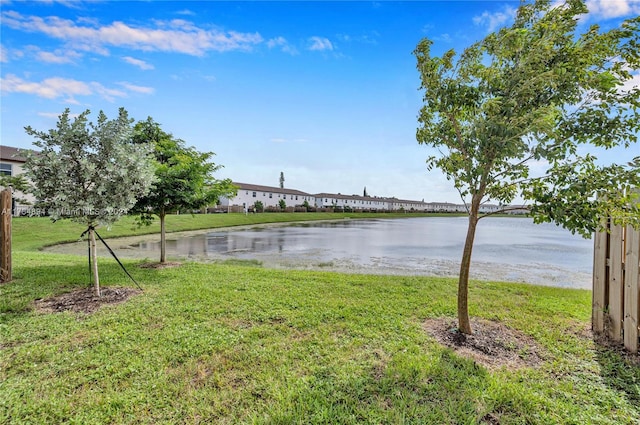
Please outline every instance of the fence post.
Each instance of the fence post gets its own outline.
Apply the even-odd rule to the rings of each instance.
[[[624,301],[623,276],[623,227],[619,225],[611,224],[609,248],[609,301],[608,299],[609,309],[608,315],[609,323],[609,337],[614,341],[618,343],[622,341],[622,328]]]
[[[606,277],[608,250],[608,220],[604,219],[602,223],[604,225],[604,229],[596,231],[594,238],[594,252],[593,275],[592,312],[592,330],[601,334],[604,330],[604,313],[607,306],[606,293],[607,295],[607,275]]]
[[[12,271],[11,238],[12,201],[12,192],[9,187],[0,193],[0,278],[0,282],[8,282],[12,280]]]
[[[625,274],[624,287],[625,294],[624,307],[624,320],[623,324],[624,334],[624,345],[631,353],[638,353],[638,326],[640,322],[640,254],[640,229],[636,229],[629,224],[626,228]],[[636,193],[640,194],[640,192],[636,190]]]

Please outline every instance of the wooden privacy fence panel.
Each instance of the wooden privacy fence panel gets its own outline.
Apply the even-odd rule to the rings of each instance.
[[[592,329],[596,332],[606,332],[611,340],[618,342],[623,342],[626,348],[633,353],[638,352],[639,343],[638,339],[640,318],[639,312],[640,308],[640,231],[630,226],[625,227],[612,224],[608,222],[606,231],[596,233],[594,243],[593,292],[592,315]]]

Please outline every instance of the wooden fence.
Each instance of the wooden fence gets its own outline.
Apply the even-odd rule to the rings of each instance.
[[[639,345],[640,275],[639,267],[640,249],[640,231],[630,226],[623,227],[609,223],[606,231],[596,233],[594,243],[593,289],[592,316],[592,329],[596,332],[606,332],[611,340],[619,343],[623,342],[625,347],[633,353],[637,353]]]

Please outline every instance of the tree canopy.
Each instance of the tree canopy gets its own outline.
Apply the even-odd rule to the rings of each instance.
[[[92,226],[113,223],[132,208],[139,197],[147,193],[153,180],[153,167],[148,146],[131,143],[132,121],[122,107],[116,119],[110,120],[100,110],[96,123],[88,122],[89,109],[71,120],[69,108],[60,115],[56,128],[47,132],[35,130],[29,126],[24,129],[37,140],[32,143],[40,149],[39,153],[28,152],[28,157],[24,167],[26,176],[33,182],[33,193],[41,206],[46,207],[49,215],[54,220],[67,218]]]
[[[35,138],[34,145],[40,148],[39,153],[27,152],[27,160],[24,166],[26,176],[33,182],[33,193],[40,204],[53,220],[67,218],[87,225],[92,243],[92,251],[96,292],[99,296],[99,285],[95,247],[94,227],[115,222],[133,207],[137,199],[147,193],[154,178],[152,162],[148,146],[132,143],[132,123],[125,109],[120,108],[118,117],[110,121],[101,110],[95,123],[88,122],[89,110],[85,111],[72,120],[68,108],[60,115],[56,128],[47,132],[35,130],[29,126],[25,128],[27,133]]]
[[[470,334],[467,303],[468,280],[473,242],[481,203],[492,202],[507,205],[519,197],[525,201],[537,222],[552,221],[588,237],[604,216],[612,213],[619,218],[637,217],[637,207],[629,207],[630,187],[640,183],[640,157],[625,164],[600,164],[596,156],[585,152],[584,146],[607,149],[619,146],[628,147],[635,143],[640,125],[640,88],[626,88],[625,84],[640,67],[640,17],[627,20],[620,27],[604,32],[595,24],[581,34],[577,33],[579,18],[588,11],[583,0],[570,0],[563,4],[553,4],[547,0],[521,4],[512,26],[503,28],[466,48],[459,56],[452,49],[439,56],[431,55],[432,40],[422,39],[414,52],[424,95],[418,119],[417,142],[437,149],[439,153],[428,158],[428,168],[439,168],[453,184],[468,207],[469,227],[461,264],[458,297],[458,314],[460,330]],[[534,175],[533,165],[546,167],[546,172]]]
[[[165,236],[164,221],[166,214],[181,211],[190,213],[205,206],[215,204],[221,196],[230,196],[236,194],[236,188],[229,179],[217,180],[212,175],[223,167],[210,161],[215,154],[211,152],[200,153],[195,148],[186,146],[185,142],[162,130],[159,124],[150,117],[146,120],[138,122],[135,126],[133,139],[138,144],[151,146],[156,163],[155,174],[155,181],[147,195],[139,199],[135,207],[135,212],[140,214],[142,222],[148,223],[153,219],[153,215],[158,216],[161,222],[161,262],[165,262]]]

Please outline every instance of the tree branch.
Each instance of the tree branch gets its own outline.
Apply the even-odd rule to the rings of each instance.
[[[527,204],[522,206],[510,206],[494,211],[486,213],[485,213],[477,218],[479,219],[484,218],[492,215],[504,213],[510,211],[514,211],[526,209],[526,210],[530,210],[530,208]]]

